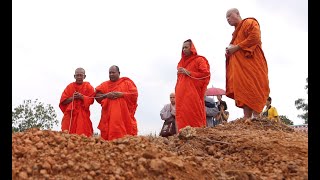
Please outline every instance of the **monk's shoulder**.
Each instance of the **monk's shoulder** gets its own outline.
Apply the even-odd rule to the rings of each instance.
[[[86,89],[93,90],[94,90],[94,88],[91,84],[90,82],[84,82],[85,84]]]
[[[74,87],[75,83],[76,82],[73,82],[69,83],[66,87],[66,89],[70,89],[68,88]]]
[[[86,86],[90,86],[91,84],[88,82],[86,81],[82,83]]]
[[[124,83],[130,86],[134,86],[133,87],[137,88],[133,80],[128,77],[122,77],[123,82],[126,82]]]
[[[206,57],[199,55],[198,56],[196,59],[201,62],[208,62],[208,59],[207,61]]]
[[[109,82],[110,81],[105,81],[101,83],[94,89],[100,90],[105,88],[103,87],[106,87]]]
[[[132,81],[129,77],[121,77],[120,79],[124,82],[126,82],[133,83],[133,79]]]
[[[258,24],[259,26],[259,24],[258,20],[252,17],[248,17],[250,18],[245,18],[243,21],[243,23],[249,25],[254,24]]]
[[[165,105],[165,108],[168,108],[166,109],[170,108],[171,104],[169,103]]]

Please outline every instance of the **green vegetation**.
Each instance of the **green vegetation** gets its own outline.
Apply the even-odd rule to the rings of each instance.
[[[304,113],[297,116],[305,120],[305,124],[308,124],[308,104],[309,103],[305,102],[305,99],[300,98],[295,101],[295,105],[298,110],[302,110]],[[306,84],[305,88],[307,91],[307,95],[308,93],[308,76],[306,79],[307,84]]]
[[[26,130],[30,128],[38,128],[42,130],[47,129],[51,129],[53,126],[58,124],[58,120],[56,118],[57,116],[53,107],[49,104],[45,106],[42,102],[38,102],[38,99],[37,99],[33,101],[29,100],[24,100],[22,104],[14,108],[13,112],[12,113],[12,132],[21,132]]]

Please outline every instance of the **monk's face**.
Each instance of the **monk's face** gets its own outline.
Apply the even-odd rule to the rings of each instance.
[[[111,68],[110,66],[109,73],[109,77],[110,81],[114,81],[113,82],[118,80],[120,75],[120,74],[116,67],[112,66]]]
[[[176,94],[172,93],[170,95],[170,101],[172,105],[175,105],[175,95]]]
[[[191,49],[191,42],[184,42],[183,45],[183,53],[187,56],[191,55],[191,53],[192,53],[190,49]]]
[[[82,84],[84,79],[85,79],[86,75],[85,76],[85,71],[82,69],[77,69],[75,72],[74,78],[76,79],[76,83],[78,84]]]
[[[237,13],[238,12],[236,12],[232,10],[228,11],[226,14],[226,18],[229,24],[229,25],[234,26],[236,26],[239,22],[239,17]]]

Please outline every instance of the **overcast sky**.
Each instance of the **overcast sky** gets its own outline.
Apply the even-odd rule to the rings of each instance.
[[[255,17],[259,22],[261,27],[262,45],[267,61],[269,70],[270,94],[273,100],[272,105],[276,107],[280,115],[285,115],[296,124],[302,124],[304,121],[296,116],[304,112],[296,110],[294,103],[299,97],[307,100],[307,93],[304,89],[308,75],[308,17],[307,0],[284,0],[280,1],[272,0],[226,0],[222,1],[202,0],[119,0],[115,1],[97,0],[92,1],[74,0],[12,0],[12,109],[28,99],[33,100],[37,99],[45,104],[51,104],[55,109],[59,123],[53,130],[60,130],[61,125],[62,113],[58,106],[62,92],[67,85],[74,81],[73,75],[76,68],[83,67],[86,71],[86,79],[95,87],[104,81],[109,80],[108,70],[111,65],[118,65],[122,75],[130,78],[136,83],[139,93],[136,117],[138,124],[139,135],[146,135],[152,133],[159,133],[163,122],[160,118],[159,112],[165,104],[169,102],[169,94],[174,91],[176,80],[176,67],[181,57],[181,50],[183,41],[190,38],[194,43],[199,55],[205,56],[209,61],[212,75],[208,88],[213,86],[225,89],[225,47],[229,44],[234,27],[230,26],[226,20],[226,10],[235,7],[239,9],[242,18]],[[233,100],[223,95],[223,99],[227,102],[230,115],[228,120],[234,120],[243,116],[242,109],[237,108]],[[95,101],[90,108],[94,131],[100,133],[97,128],[100,118],[101,106]]]

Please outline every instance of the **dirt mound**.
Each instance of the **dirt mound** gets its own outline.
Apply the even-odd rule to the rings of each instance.
[[[186,127],[177,135],[168,138],[148,136],[130,136],[112,141],[105,141],[98,137],[89,138],[56,131],[32,129],[22,133],[13,133],[12,138],[12,173],[13,179],[52,179],[56,180],[73,179],[108,179],[112,180],[141,179],[155,180],[172,179],[194,179],[198,180],[215,179],[308,179],[308,137],[306,133],[294,132],[292,128],[282,124],[261,119],[245,120],[240,119],[212,128],[196,128]]]

